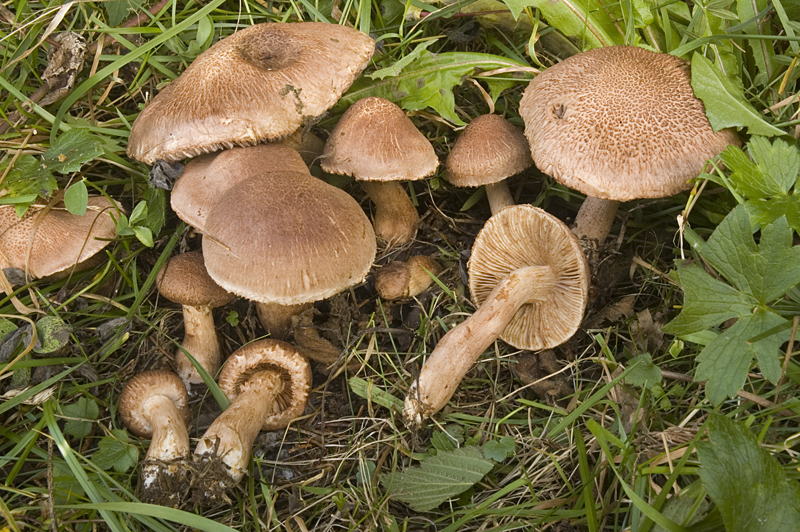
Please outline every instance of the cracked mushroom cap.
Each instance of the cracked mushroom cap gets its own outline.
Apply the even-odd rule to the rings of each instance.
[[[283,377],[282,388],[275,402],[270,407],[271,413],[266,417],[261,430],[276,430],[288,426],[291,421],[303,414],[311,386],[312,377],[309,362],[292,345],[278,340],[265,339],[250,343],[237,350],[229,357],[220,373],[219,380],[219,387],[232,402],[240,393],[240,389],[250,376],[259,371],[272,370],[280,372]]]
[[[277,139],[293,132],[331,107],[365,67],[374,52],[374,41],[366,34],[338,24],[303,22],[299,23],[262,23],[243,29],[221,40],[197,57],[181,75],[161,91],[142,111],[132,126],[127,152],[129,156],[148,164],[160,159],[170,162],[236,145],[251,145],[267,139]]]
[[[202,231],[211,208],[218,198],[231,187],[249,177],[271,171],[283,171],[287,170],[308,173],[308,169],[298,151],[281,144],[266,143],[248,147],[238,147],[213,153],[200,155],[187,163],[181,176],[175,183],[171,195],[171,205],[176,214],[185,222]]]
[[[376,237],[369,220],[357,202],[345,192],[305,173],[295,172],[263,174],[238,183],[221,196],[207,218],[203,247],[206,267],[211,277],[226,290],[253,301],[291,305],[322,300],[362,281],[368,272],[376,255]]]
[[[493,114],[480,115],[469,123],[455,142],[446,160],[447,180],[454,185],[460,187],[475,187],[497,182],[521,172],[533,164],[528,143],[522,131],[501,116]]]
[[[538,74],[525,90],[520,105],[520,113],[526,124],[525,132],[537,167],[563,184],[593,197],[622,201],[640,198],[657,198],[675,194],[689,187],[688,181],[701,173],[707,160],[719,154],[729,144],[740,145],[735,131],[728,129],[714,132],[706,116],[702,102],[694,96],[690,82],[690,63],[678,57],[631,46],[614,46],[594,49],[570,57]]]
[[[391,101],[376,96],[357,100],[343,115],[328,138],[320,163],[323,170],[330,173],[354,176],[356,180],[377,181],[419,180],[433,174],[438,166],[438,159],[431,144],[399,107]]]
[[[138,436],[146,439],[153,435],[153,428],[151,424],[149,411],[151,399],[165,397],[171,400],[185,424],[187,426],[191,417],[191,412],[188,406],[189,400],[187,391],[183,382],[176,374],[165,370],[151,370],[136,375],[127,382],[120,395],[119,402],[119,412],[125,426]]]
[[[17,217],[14,205],[0,206],[0,268],[15,268],[25,271],[34,278],[46,277],[70,268],[89,259],[109,244],[116,235],[116,221],[111,217],[121,209],[117,203],[104,196],[89,197],[87,211],[82,217],[69,213],[62,204],[49,210],[34,206],[21,218]]]
[[[171,301],[185,306],[215,308],[231,302],[235,296],[222,288],[209,276],[205,266],[202,253],[198,251],[192,251],[173,256],[161,270],[156,280],[159,293]]]
[[[540,350],[557,346],[569,339],[579,327],[587,301],[590,281],[588,265],[578,240],[568,227],[555,217],[538,208],[527,205],[517,205],[503,210],[492,216],[477,235],[468,265],[470,290],[476,306],[480,307],[498,283],[510,273],[520,268],[530,266],[550,266],[557,280],[552,293],[545,301],[523,305],[499,337],[519,349]]]

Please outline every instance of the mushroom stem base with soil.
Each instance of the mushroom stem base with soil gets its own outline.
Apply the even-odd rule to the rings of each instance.
[[[256,302],[256,308],[259,321],[272,338],[285,341],[292,329],[293,318],[306,310],[313,308],[313,303],[304,303],[284,305],[275,303],[270,303]]]
[[[556,285],[556,277],[549,266],[530,266],[518,269],[511,273],[498,284],[472,316],[448,332],[440,341],[424,365],[417,380],[411,386],[405,400],[404,415],[407,420],[418,425],[446,404],[463,378],[481,354],[500,336],[519,308],[526,304],[547,299]]]
[[[419,226],[420,220],[418,212],[400,183],[392,181],[381,182],[375,181],[361,181],[362,186],[375,205],[376,209],[374,223],[375,232],[377,237],[385,242],[390,247],[407,243],[413,240]]]
[[[187,352],[214,378],[221,365],[221,353],[214,323],[213,313],[211,307],[195,307],[184,305],[183,310],[185,329],[184,339],[182,343],[182,349],[176,350],[176,372],[183,381],[188,389],[195,384],[202,384],[203,380],[200,374],[185,354],[183,350]]]
[[[507,207],[515,205],[515,202],[509,188],[507,181],[504,179],[498,182],[485,185],[485,190],[492,214],[494,214]]]
[[[589,240],[595,242],[599,246],[603,244],[613,224],[616,213],[620,204],[619,201],[596,198],[590,196],[585,199],[577,214],[574,225],[572,230],[580,240]]]

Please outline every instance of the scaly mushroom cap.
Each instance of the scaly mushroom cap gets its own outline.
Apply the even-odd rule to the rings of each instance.
[[[267,143],[248,147],[239,147],[198,156],[187,163],[181,176],[175,183],[171,195],[171,205],[176,214],[185,222],[202,231],[211,208],[218,198],[233,185],[250,177],[266,172],[287,170],[308,173],[308,169],[299,153],[295,150],[284,145]]]
[[[61,205],[46,211],[40,207],[32,206],[21,219],[17,217],[14,205],[0,206],[0,268],[15,268],[25,271],[34,278],[45,277],[67,269],[90,258],[106,246],[116,235],[116,224],[111,214],[118,216],[119,205],[104,196],[89,197],[87,212],[82,216],[72,215]]]
[[[356,180],[379,181],[419,180],[433,174],[438,166],[438,159],[431,144],[399,107],[391,101],[377,97],[369,97],[358,100],[345,112],[328,138],[320,164],[326,172],[354,176]]]
[[[192,416],[188,406],[189,401],[188,394],[182,380],[174,373],[164,370],[151,370],[136,375],[127,382],[120,395],[119,402],[119,412],[125,426],[139,437],[146,438],[153,436],[153,427],[150,421],[148,411],[148,400],[158,396],[166,397],[172,401],[186,425]]]
[[[203,252],[209,275],[221,286],[231,292],[251,300],[286,305],[317,301],[331,296],[363,280],[370,268],[376,253],[376,238],[370,222],[356,201],[345,192],[305,173],[285,172],[264,174],[238,183],[221,196],[207,218]]]
[[[470,290],[474,302],[479,308],[496,285],[510,273],[520,268],[531,266],[550,266],[556,278],[555,288],[545,301],[523,305],[499,338],[520,349],[539,350],[554,347],[569,339],[580,325],[587,300],[590,281],[589,268],[577,238],[560,220],[540,209],[527,205],[518,205],[507,208],[492,216],[477,235],[468,265]]]
[[[267,139],[276,139],[291,133],[332,106],[366,66],[374,51],[374,42],[367,34],[336,24],[304,22],[300,23],[262,23],[239,31],[221,40],[196,58],[183,74],[162,90],[142,111],[132,127],[127,151],[129,156],[150,165],[158,158],[169,162],[236,145],[251,145]]]
[[[454,144],[446,160],[447,180],[454,185],[460,187],[475,187],[497,182],[521,172],[533,164],[527,139],[521,130],[499,115],[487,114],[478,117],[468,124]]]
[[[252,374],[265,370],[274,370],[281,373],[283,386],[274,403],[267,406],[270,412],[263,424],[261,430],[275,430],[286,427],[294,419],[303,414],[311,386],[312,377],[309,362],[295,348],[286,342],[270,339],[264,339],[247,344],[232,354],[226,362],[219,376],[219,387],[232,402],[238,397],[241,387]]]
[[[160,272],[156,280],[157,286],[160,293],[169,300],[185,306],[215,308],[231,302],[235,296],[222,288],[208,275],[204,262],[202,253],[198,251],[190,251],[172,257]]]
[[[520,113],[526,124],[525,132],[537,167],[564,185],[594,197],[622,201],[670,196],[688,188],[688,181],[701,173],[706,161],[723,151],[728,144],[739,145],[739,139],[732,130],[713,131],[706,117],[702,102],[694,96],[690,82],[690,64],[678,57],[630,46],[614,46],[594,49],[575,55],[545,70],[534,78],[524,92],[520,105]]]

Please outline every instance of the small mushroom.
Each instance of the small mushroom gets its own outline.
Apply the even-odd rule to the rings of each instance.
[[[469,123],[455,142],[446,160],[447,180],[454,185],[460,187],[470,187],[485,186],[486,194],[493,214],[506,207],[513,205],[514,201],[505,178],[518,174],[533,164],[528,143],[522,131],[501,116],[493,114],[480,115]]]
[[[284,428],[304,412],[311,384],[311,371],[307,359],[288,343],[270,339],[263,339],[244,346],[229,357],[219,376],[219,387],[231,401],[230,406],[212,423],[198,443],[194,452],[195,461],[207,464],[205,468],[213,473],[205,479],[200,479],[200,497],[214,499],[222,496],[218,488],[227,488],[239,482],[247,470],[253,444],[258,433],[263,430],[276,430]]]
[[[171,372],[163,370],[151,370],[136,375],[125,384],[119,399],[119,412],[125,427],[141,438],[152,438],[141,469],[140,499],[145,502],[177,507],[181,505],[189,473],[187,458],[189,454],[189,439],[187,427],[190,418],[189,399],[185,386],[179,377]]]
[[[185,334],[181,348],[176,351],[176,359],[177,373],[189,389],[192,384],[202,384],[204,380],[183,351],[190,353],[211,376],[215,376],[221,364],[221,354],[212,312],[214,308],[227,304],[234,299],[234,295],[217,285],[207,272],[201,251],[194,251],[178,255],[170,259],[159,274],[156,281],[159,292],[169,300],[182,305],[184,318]]]
[[[375,288],[379,296],[385,300],[390,300],[417,296],[428,288],[434,282],[430,275],[438,275],[442,270],[441,265],[433,258],[422,255],[416,255],[404,262],[398,261],[392,261],[378,270],[375,277]]]
[[[586,303],[589,284],[588,265],[576,237],[561,221],[542,210],[528,205],[516,205],[502,210],[491,217],[476,238],[469,263],[470,289],[478,309],[466,320],[449,331],[441,339],[410,388],[405,400],[404,415],[410,422],[418,425],[445,405],[458,385],[480,355],[498,338],[520,349],[539,350],[557,346],[571,337],[580,325]]]

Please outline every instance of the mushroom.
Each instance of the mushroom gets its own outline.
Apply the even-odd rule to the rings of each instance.
[[[366,66],[374,51],[374,42],[368,35],[342,25],[312,22],[296,23],[261,23],[241,30],[221,40],[197,57],[181,75],[162,90],[141,112],[132,126],[127,151],[129,156],[151,165],[158,159],[170,162],[236,145],[251,145],[267,139],[277,139],[292,133],[329,109]]]
[[[263,430],[276,430],[284,428],[304,412],[311,385],[311,371],[307,360],[290,344],[277,340],[263,339],[244,346],[232,354],[226,362],[219,376],[219,387],[231,401],[230,406],[220,414],[203,435],[195,448],[194,455],[196,461],[210,464],[210,469],[224,470],[227,481],[212,476],[200,481],[201,495],[215,499],[217,487],[226,487],[239,482],[247,470],[253,444],[258,433]]]
[[[151,370],[139,374],[130,379],[123,388],[119,400],[119,412],[123,422],[130,431],[142,438],[152,438],[141,469],[140,499],[145,502],[177,507],[181,505],[189,472],[186,460],[189,455],[189,439],[187,427],[190,418],[189,399],[185,386],[178,376],[166,370]]]
[[[438,166],[438,159],[431,144],[397,105],[383,98],[371,97],[358,100],[343,115],[328,138],[320,164],[325,172],[354,176],[362,185],[376,207],[374,224],[376,235],[390,246],[411,242],[419,226],[419,214],[399,182],[405,180],[419,180],[433,174]]]
[[[159,293],[170,300],[183,306],[185,333],[181,347],[176,352],[177,373],[189,389],[192,384],[202,384],[203,380],[200,374],[184,353],[189,353],[211,376],[215,376],[221,364],[221,354],[213,317],[212,309],[229,303],[234,299],[234,295],[221,288],[207,273],[201,251],[192,251],[172,257],[160,272],[156,280]]]
[[[518,174],[533,164],[528,143],[522,131],[501,116],[493,114],[479,116],[469,123],[455,142],[446,160],[447,180],[457,187],[471,187],[484,186],[492,213],[496,214],[500,210],[515,203],[509,190],[506,178]]]
[[[206,220],[203,247],[206,266],[211,277],[221,286],[232,293],[257,302],[259,316],[270,322],[291,319],[291,315],[304,309],[303,305],[327,298],[362,281],[370,269],[376,253],[375,235],[368,219],[356,201],[345,192],[305,173],[298,172],[267,173],[250,178],[233,186],[219,198]]]
[[[614,46],[590,50],[570,57],[538,74],[525,90],[520,103],[520,113],[524,121],[533,159],[538,168],[566,186],[589,195],[578,213],[574,230],[579,237],[602,243],[608,234],[620,201],[642,198],[658,198],[675,194],[689,187],[689,181],[702,172],[707,160],[716,156],[729,145],[740,145],[735,131],[728,129],[714,132],[706,116],[702,102],[694,96],[690,82],[690,63],[678,57],[631,46]]]
[[[561,221],[542,210],[528,205],[516,205],[502,210],[489,219],[476,238],[468,265],[470,290],[478,308],[473,315],[446,333],[425,363],[417,379],[413,382],[405,399],[404,416],[412,423],[419,424],[445,405],[466,373],[477,359],[498,337],[511,345],[521,349],[538,350],[555,347],[570,338],[579,326],[586,303],[589,284],[588,265],[576,237]]]
[[[71,214],[61,205],[50,207],[32,206],[22,218],[17,217],[14,205],[0,206],[0,268],[15,268],[25,271],[31,278],[42,278],[62,272],[66,273],[92,266],[91,258],[108,244],[116,235],[116,223],[111,213],[121,210],[117,203],[103,196],[89,197],[87,211],[83,216]]]
[[[404,262],[398,261],[392,261],[378,270],[375,277],[375,288],[379,296],[385,300],[390,300],[417,296],[428,288],[433,282],[431,275],[438,275],[442,270],[441,265],[433,258],[422,255],[415,255]]]

